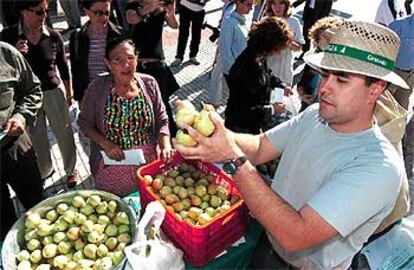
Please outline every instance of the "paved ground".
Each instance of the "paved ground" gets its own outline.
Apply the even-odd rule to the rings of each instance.
[[[185,58],[183,63],[180,67],[172,69],[181,88],[171,97],[170,105],[177,99],[189,99],[198,107],[201,101],[206,101],[209,82],[209,73],[212,67],[217,46],[208,39],[212,32],[208,29],[202,31],[202,40],[199,53],[198,58],[201,63],[199,66],[190,65]],[[376,8],[380,0],[363,1],[351,0],[336,0],[333,5],[332,14],[344,18],[350,18],[368,21],[374,21]],[[45,181],[45,194],[49,196],[67,191],[68,189],[65,185],[65,175],[61,158],[60,153],[52,133],[49,131],[49,136],[52,147],[53,164],[56,172],[53,176]],[[80,145],[75,126],[75,139],[77,147],[77,156],[78,156],[76,168],[80,174],[82,181],[75,189],[93,188],[93,186],[90,176],[88,158]],[[171,63],[174,59],[175,54],[178,31],[166,27],[164,31],[164,47],[167,63]],[[222,5],[221,0],[211,0],[207,6],[207,11],[206,20],[210,25],[217,26],[221,13],[220,9]],[[58,29],[66,29],[66,23],[63,16],[53,18],[54,26]],[[24,213],[24,210],[20,204],[16,204],[19,213]],[[294,16],[301,17],[302,13],[299,7]],[[224,108],[223,106],[218,109],[219,112],[223,112]],[[69,34],[65,34],[65,40],[67,40]],[[86,20],[86,17],[81,20]],[[188,56],[188,50],[186,56]]]

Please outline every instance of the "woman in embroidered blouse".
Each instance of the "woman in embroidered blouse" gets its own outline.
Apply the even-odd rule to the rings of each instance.
[[[133,149],[142,149],[146,162],[150,162],[158,157],[157,148],[157,139],[159,144],[160,154],[163,159],[170,159],[173,153],[170,141],[168,126],[168,119],[158,86],[154,78],[148,75],[135,72],[137,63],[137,56],[134,45],[131,40],[117,39],[112,41],[108,41],[105,53],[105,62],[111,74],[97,79],[89,85],[82,102],[82,110],[79,116],[78,123],[81,129],[92,142],[90,158],[91,173],[94,178],[96,188],[110,192],[120,196],[124,196],[137,190],[137,183],[135,174],[137,166],[131,165],[104,165],[100,151],[104,151],[109,158],[119,161],[124,159],[124,150]]]

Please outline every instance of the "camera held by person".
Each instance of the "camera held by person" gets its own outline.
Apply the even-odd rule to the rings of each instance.
[[[206,29],[206,28],[210,29],[213,33],[212,34],[209,38],[210,41],[214,43],[219,37],[220,33],[220,29],[218,27],[214,27],[206,22],[202,25],[202,29]]]

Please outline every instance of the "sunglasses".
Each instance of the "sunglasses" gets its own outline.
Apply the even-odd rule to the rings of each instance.
[[[97,9],[99,10],[91,10],[91,11],[94,15],[99,17],[104,16],[109,16],[110,14],[110,12],[108,11],[101,10]]]
[[[33,13],[37,15],[37,16],[41,16],[45,15],[48,11],[47,9],[43,9],[37,10],[31,9],[29,8],[28,10]]]

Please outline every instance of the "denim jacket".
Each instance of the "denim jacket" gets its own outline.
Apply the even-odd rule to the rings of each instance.
[[[388,27],[395,32],[399,36],[400,40],[400,45],[399,52],[397,56],[396,63],[395,67],[402,70],[414,70],[414,30],[413,32],[414,26],[414,13],[408,17],[394,21]]]
[[[234,10],[224,17],[221,23],[221,31],[220,35],[219,48],[221,56],[223,67],[223,73],[228,74],[232,65],[240,54],[247,46],[247,42],[248,30],[246,24],[246,18],[242,15],[241,15]]]

